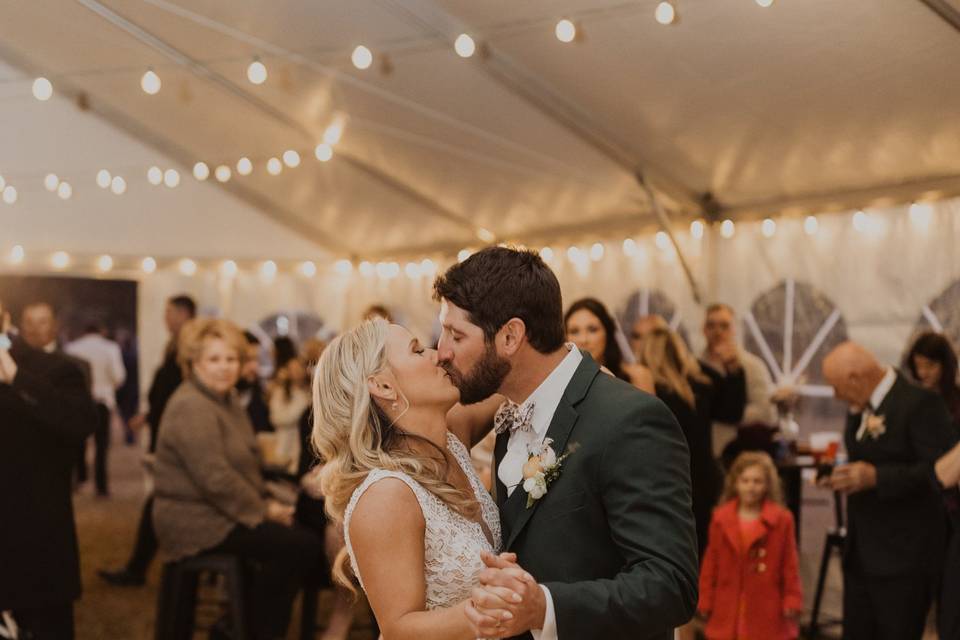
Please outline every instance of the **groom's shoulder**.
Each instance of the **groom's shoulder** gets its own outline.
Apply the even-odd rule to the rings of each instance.
[[[667,418],[672,420],[672,414],[665,404],[655,396],[638,389],[630,383],[605,373],[600,373],[590,387],[581,404],[581,412],[599,414],[604,417],[605,422],[617,423],[623,421],[635,422],[639,420],[649,419],[654,420]]]

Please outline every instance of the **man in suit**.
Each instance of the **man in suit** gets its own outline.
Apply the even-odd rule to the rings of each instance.
[[[603,372],[590,356],[564,343],[561,291],[555,275],[536,253],[490,246],[452,267],[434,283],[434,295],[441,305],[442,332],[438,347],[439,359],[461,391],[461,402],[472,404],[499,392],[508,398],[497,419],[494,473],[506,549],[516,554],[518,564],[535,578],[521,604],[498,602],[497,587],[510,584],[518,569],[503,558],[485,557],[488,568],[466,613],[476,627],[494,610],[512,615],[500,628],[504,636],[533,637],[537,640],[595,638],[673,638],[673,629],[691,619],[697,600],[697,548],[692,510],[688,451],[682,432],[671,412],[659,400]],[[555,479],[537,478],[531,453],[537,453],[545,476],[552,458],[566,456]]]
[[[62,355],[32,348],[21,340],[11,341],[8,335],[9,319],[0,306],[0,317],[4,326],[0,328],[0,512],[5,516],[0,531],[0,611],[11,611],[19,626],[37,640],[67,640],[73,637],[73,602],[81,592],[77,543],[72,504],[72,472],[78,447],[93,430],[96,422],[96,411],[81,369]]]
[[[858,344],[847,342],[836,347],[823,361],[823,374],[839,399],[851,407],[844,436],[850,463],[835,469],[826,484],[848,496],[848,529],[844,560],[844,638],[850,640],[920,640],[939,574],[943,569],[946,538],[946,521],[934,473],[934,464],[957,439],[946,405],[937,394],[913,384],[890,367],[882,366],[871,353]]]

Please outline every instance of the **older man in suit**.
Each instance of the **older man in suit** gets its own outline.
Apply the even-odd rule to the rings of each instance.
[[[850,406],[844,438],[851,463],[836,468],[828,480],[830,487],[847,495],[849,528],[844,558],[844,638],[851,640],[920,640],[939,574],[943,569],[946,539],[946,522],[933,466],[957,439],[945,404],[937,394],[914,385],[890,367],[883,366],[867,349],[849,341],[835,348],[823,362],[823,374],[839,398]]]
[[[0,309],[3,326],[0,330],[0,512],[5,516],[0,531],[0,611],[11,611],[19,626],[37,640],[65,640],[73,637],[73,602],[80,594],[79,560],[71,497],[71,477],[78,446],[94,430],[96,411],[81,369],[62,355],[35,349],[19,340],[12,342],[8,335],[9,317]]]

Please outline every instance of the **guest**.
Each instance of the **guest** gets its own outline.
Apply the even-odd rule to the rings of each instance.
[[[260,570],[252,579],[254,638],[280,638],[286,635],[292,602],[306,575],[316,570],[322,544],[314,534],[293,524],[294,508],[269,499],[262,476],[255,437],[249,419],[237,400],[234,389],[247,345],[242,333],[230,322],[218,319],[200,319],[189,322],[181,331],[178,346],[178,360],[185,378],[164,411],[156,455],[154,521],[161,550],[172,562],[203,553],[229,553],[260,564]]]
[[[96,412],[83,371],[61,354],[35,349],[17,338],[11,345],[9,316],[0,302],[0,514],[4,515],[0,529],[0,611],[10,611],[21,630],[21,637],[39,640],[69,640],[73,638],[73,603],[81,594],[78,550],[72,503],[72,475],[78,446],[94,431]]]
[[[182,327],[196,315],[196,303],[187,294],[170,297],[165,307],[164,322],[170,335],[162,363],[155,373],[148,392],[149,407],[146,416],[140,416],[131,420],[131,426],[140,425],[145,421],[150,431],[149,447],[146,460],[152,465],[160,423],[168,401],[183,379],[177,360],[177,341]],[[142,509],[133,550],[125,567],[119,570],[98,570],[98,575],[113,586],[141,586],[145,583],[146,573],[157,551],[157,542],[152,520],[153,498],[152,494],[147,497]]]
[[[952,525],[952,534],[949,543],[943,581],[940,592],[940,605],[938,609],[938,627],[940,640],[960,640],[960,606],[956,606],[960,601],[960,485],[960,444],[953,446],[950,452],[939,459],[935,465],[935,473],[938,481],[945,492]]]
[[[848,496],[848,523],[844,563],[844,637],[853,640],[920,640],[933,596],[933,587],[943,569],[946,528],[943,505],[932,481],[935,463],[958,439],[946,407],[939,395],[913,384],[890,368],[881,365],[867,349],[848,341],[835,348],[823,361],[823,375],[834,389],[836,397],[850,406],[844,440],[851,463],[836,468],[824,484]]]
[[[647,334],[641,344],[640,361],[651,372],[657,396],[671,409],[682,428],[689,448],[694,512],[698,538],[698,549],[701,559],[706,545],[711,513],[720,490],[719,470],[713,456],[711,422],[721,420],[737,423],[743,413],[746,395],[743,370],[723,376],[707,368],[703,368],[687,349],[680,336],[668,329],[658,328]]]
[[[669,324],[662,316],[655,314],[649,314],[640,317],[635,321],[631,329],[629,340],[630,347],[632,352],[638,360],[641,349],[643,338],[656,329],[671,330]]]
[[[622,336],[612,317],[602,303],[593,298],[584,298],[573,303],[568,309],[564,318],[567,340],[574,343],[578,348],[589,353],[598,364],[606,368],[616,377],[631,383],[638,388],[652,394],[654,390],[653,379],[647,369],[626,360],[620,343],[617,338]]]
[[[111,421],[116,409],[116,392],[126,379],[126,371],[119,345],[103,336],[103,328],[95,324],[91,324],[86,327],[83,336],[66,346],[65,351],[75,357],[85,360],[89,364],[92,375],[93,396],[98,409],[98,422],[94,433],[95,449],[95,483],[97,495],[103,497],[108,496],[107,465],[107,454],[109,448]]]
[[[50,353],[56,353],[62,356],[81,369],[83,374],[85,387],[92,396],[93,387],[91,367],[87,361],[71,355],[62,350],[58,339],[59,325],[56,313],[52,305],[45,301],[36,301],[26,304],[21,313],[21,338],[30,347]],[[87,437],[78,446],[76,465],[76,479],[78,484],[86,483],[88,477],[86,459]]]
[[[265,394],[259,373],[259,359],[261,346],[258,338],[249,331],[244,331],[246,346],[244,361],[237,385],[238,395],[241,404],[245,409],[256,433],[274,431],[273,426],[270,421],[270,412],[265,399]]]
[[[140,403],[139,359],[136,335],[129,329],[125,327],[117,328],[115,335],[116,341],[120,347],[124,367],[126,371],[125,381],[117,391],[116,395],[117,411],[123,423],[125,443],[131,445],[135,443],[136,439],[132,423],[133,419],[138,415]]]
[[[701,362],[722,377],[743,369],[746,382],[747,403],[740,423],[747,425],[763,424],[771,427],[778,424],[777,410],[771,399],[774,390],[771,375],[761,359],[738,346],[736,342],[735,315],[731,306],[719,303],[707,307],[703,331],[707,345],[700,358]],[[718,420],[713,427],[714,456],[719,457],[725,446],[736,438],[738,425]]]
[[[907,370],[915,381],[922,386],[939,394],[944,400],[956,426],[960,430],[960,386],[957,382],[958,360],[952,345],[944,334],[932,331],[927,331],[920,334],[914,342],[904,360],[903,368]]]
[[[275,463],[293,473],[297,469],[301,451],[299,427],[301,417],[310,406],[311,400],[306,370],[302,362],[297,356],[295,347],[289,338],[283,337],[275,339],[275,372],[269,388],[269,408],[270,420],[276,432]]]
[[[761,452],[746,452],[737,457],[727,476],[721,504],[714,513],[710,528],[710,539],[701,568],[699,612],[707,621],[705,632],[708,640],[732,640],[743,639],[786,640],[799,637],[797,623],[803,604],[792,513],[783,506],[778,474],[770,456]]]
[[[377,318],[381,318],[385,320],[389,323],[393,323],[394,319],[392,314],[387,307],[381,304],[373,304],[364,311],[362,318],[365,321],[371,320]]]

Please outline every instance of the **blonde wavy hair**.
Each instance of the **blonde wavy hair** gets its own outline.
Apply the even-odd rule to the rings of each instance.
[[[446,481],[449,459],[447,453],[425,438],[403,431],[396,423],[403,413],[391,422],[368,391],[368,379],[388,369],[385,352],[389,324],[381,318],[366,322],[334,339],[322,353],[313,377],[313,446],[324,464],[319,476],[327,514],[342,527],[345,509],[355,490],[374,469],[383,469],[405,473],[451,508],[469,518],[474,518],[480,509],[476,500]],[[346,550],[342,548],[334,563],[332,575],[339,582],[355,593]],[[437,458],[418,453],[409,446],[412,441],[419,441],[438,449]],[[401,397],[402,402],[410,409],[406,399]]]
[[[677,394],[694,409],[696,402],[694,392],[689,380],[694,380],[709,385],[710,380],[703,372],[698,362],[688,350],[679,335],[665,327],[657,326],[642,339],[638,354],[639,362],[650,370],[655,384],[663,386]]]
[[[767,499],[783,506],[783,495],[779,476],[773,461],[769,454],[759,451],[748,451],[740,454],[733,462],[727,474],[721,499],[721,504],[739,496],[736,485],[739,477],[749,467],[757,466],[762,469],[766,478],[767,490],[766,495]]]

